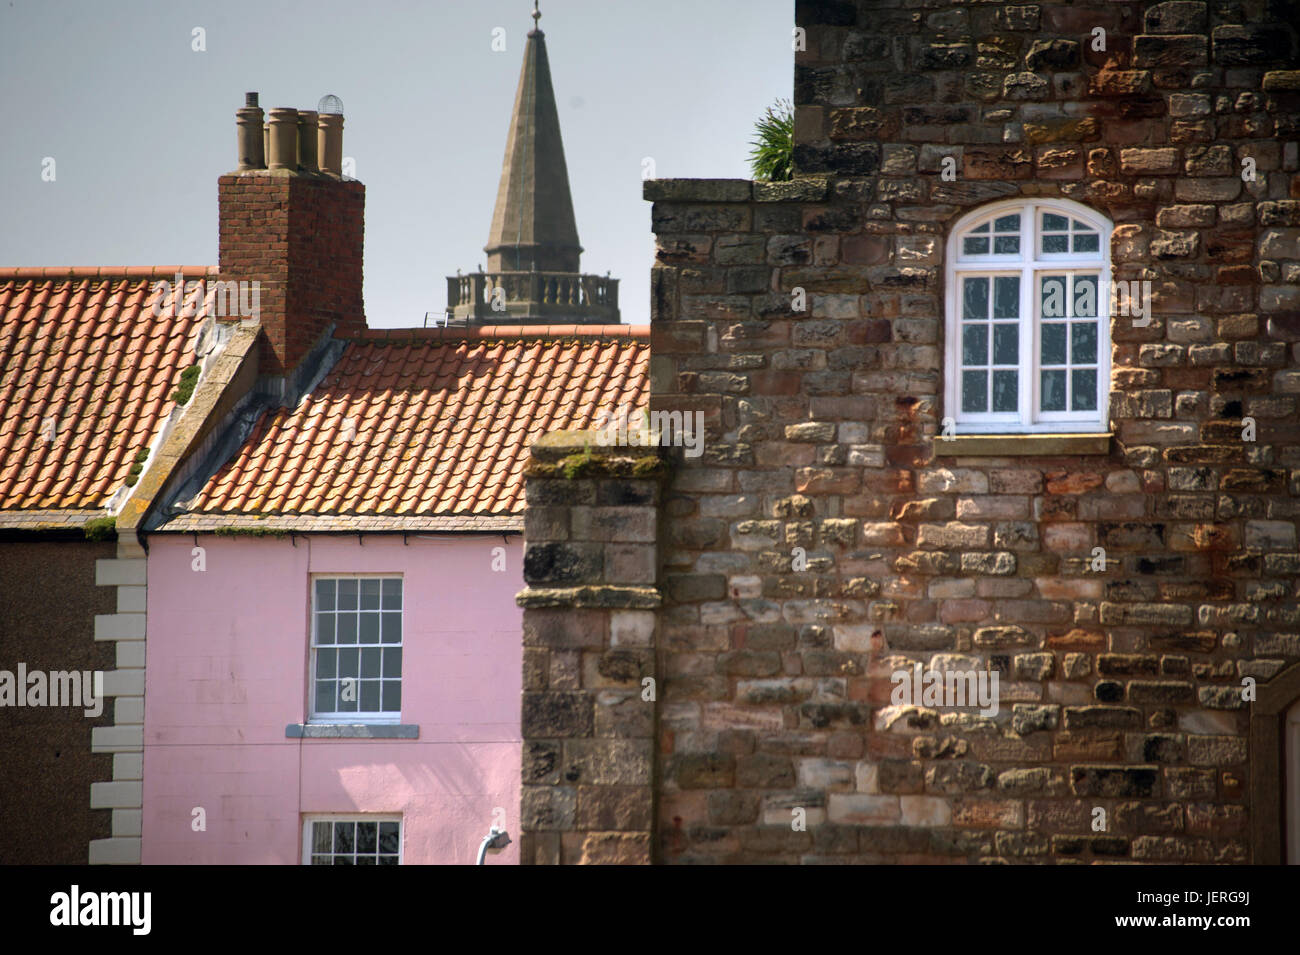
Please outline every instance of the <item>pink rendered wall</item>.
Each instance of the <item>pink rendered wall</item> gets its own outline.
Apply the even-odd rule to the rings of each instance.
[[[505,808],[505,827],[517,841],[520,761],[521,613],[513,598],[522,587],[522,547],[517,535],[507,544],[499,537],[421,539],[412,533],[404,545],[402,535],[330,536],[290,539],[199,536],[207,569],[192,569],[192,536],[156,535],[149,538],[142,861],[147,864],[300,864],[303,816],[315,813],[400,813],[403,817],[403,864],[472,864],[497,807]],[[286,739],[285,725],[306,721],[311,575],[396,574],[404,578],[402,722],[420,726],[417,740]],[[206,811],[206,832],[190,828],[195,806]],[[488,863],[516,864],[516,843]],[[505,572],[493,571],[493,549],[505,547]]]

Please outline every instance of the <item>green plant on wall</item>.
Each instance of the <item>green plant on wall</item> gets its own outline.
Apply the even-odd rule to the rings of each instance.
[[[200,366],[195,364],[182,371],[178,384],[171,396],[172,400],[178,405],[184,405],[188,403],[195,389],[200,372]]]
[[[791,180],[793,173],[792,153],[793,149],[793,106],[788,100],[778,99],[773,106],[769,106],[766,111],[755,124],[756,139],[751,141],[750,165],[755,180],[780,181]]]
[[[150,453],[149,449],[146,447],[137,452],[125,482],[126,486],[133,486],[137,483],[139,478],[143,471],[144,465],[148,458]]]
[[[92,518],[83,525],[84,534],[87,540],[100,541],[111,539],[115,533],[115,517]]]

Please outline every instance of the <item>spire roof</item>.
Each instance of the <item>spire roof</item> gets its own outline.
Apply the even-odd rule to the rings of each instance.
[[[577,232],[558,117],[544,36],[539,25],[540,11],[534,6],[534,29],[528,32],[488,245],[489,271],[547,271],[578,272],[581,249]]]

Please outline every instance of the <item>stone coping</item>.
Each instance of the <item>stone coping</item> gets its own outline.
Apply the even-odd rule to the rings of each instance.
[[[516,605],[526,609],[575,608],[582,609],[644,610],[657,610],[663,601],[657,589],[647,586],[628,586],[597,584],[589,584],[570,587],[527,588],[516,595]]]
[[[742,202],[824,202],[829,194],[830,178],[823,176],[801,176],[787,181],[767,182],[738,179],[650,179],[643,182],[643,199],[651,201],[674,201],[719,203]]]

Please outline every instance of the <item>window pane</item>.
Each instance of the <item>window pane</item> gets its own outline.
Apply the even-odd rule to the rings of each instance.
[[[994,242],[994,252],[997,254],[1019,254],[1019,235],[1004,236],[1000,235],[995,237]]]
[[[402,652],[401,648],[387,648],[383,650],[382,673],[383,677],[401,677]]]
[[[987,371],[964,371],[962,375],[962,412],[984,412],[988,410],[988,400]]]
[[[342,580],[338,581],[338,609],[343,610],[355,610],[357,607],[357,581],[354,579],[350,580]]]
[[[320,644],[331,644],[335,642],[335,616],[330,613],[322,613],[317,615],[316,619],[317,625],[317,642]]]
[[[1061,253],[1068,252],[1069,235],[1060,234],[1062,235],[1044,235],[1042,241],[1044,254]]]
[[[359,643],[379,643],[379,635],[380,615],[376,613],[360,613]]]
[[[1065,231],[1068,227],[1068,221],[1066,217],[1057,214],[1049,213],[1044,213],[1042,219],[1043,226],[1043,231]]]
[[[1041,325],[1041,365],[1061,365],[1066,363],[1066,325],[1058,323]]]
[[[336,590],[335,581],[319,579],[316,582],[316,606],[318,610],[332,610],[335,606],[335,592]]]
[[[311,860],[311,865],[328,865],[332,864],[332,861],[328,855],[312,855]]]
[[[379,610],[380,583],[378,579],[371,578],[360,580],[360,609]]]
[[[341,644],[355,644],[357,640],[357,613],[340,613],[337,618],[337,642]]]
[[[355,822],[335,822],[334,827],[334,852],[352,852],[354,845],[354,832]]]
[[[337,650],[331,649],[321,649],[316,652],[317,668],[316,676],[321,679],[331,678],[336,676]]]
[[[364,712],[378,712],[380,708],[380,684],[378,680],[363,680],[360,684],[361,691],[360,696],[360,710]]]
[[[1018,391],[1017,386],[1018,372],[1014,370],[1006,371],[993,371],[993,411],[998,412],[1015,412],[1018,407]]]
[[[400,643],[402,639],[401,613],[384,612],[382,616],[382,643]]]
[[[993,365],[1013,365],[1018,364],[1019,325],[1006,323],[995,323],[994,331]]]
[[[1065,370],[1042,370],[1041,375],[1041,407],[1043,411],[1064,411],[1066,406],[1065,391]]]
[[[1097,327],[1095,323],[1072,323],[1071,328],[1071,360],[1073,364],[1088,364],[1095,363],[1097,359]]]
[[[963,364],[967,366],[988,365],[988,326],[985,324],[963,325]]]
[[[350,856],[336,855],[333,860],[334,865],[353,865],[355,860]]]
[[[359,658],[358,660],[359,652],[357,649],[342,649],[338,651],[338,658],[339,676],[345,678],[349,677],[354,678],[358,676]]]
[[[365,678],[376,678],[380,676],[382,650],[377,648],[373,649],[365,649],[361,651],[361,676]]]
[[[1072,374],[1072,411],[1089,411],[1096,410],[1096,369],[1073,369]]]
[[[1018,213],[999,217],[994,222],[994,232],[1018,232],[1020,227],[1020,217]]]
[[[385,579],[382,583],[382,604],[384,609],[391,610],[400,610],[402,606],[402,579]]]
[[[392,822],[380,822],[379,827],[379,853],[397,855],[400,849],[400,827],[398,823]]]
[[[1042,276],[1040,288],[1040,314],[1043,319],[1062,318],[1066,316],[1066,284],[1067,280],[1065,276]]]
[[[321,713],[334,712],[336,708],[335,701],[335,690],[336,684],[331,680],[322,680],[316,682],[316,692],[314,712]]]
[[[985,237],[965,237],[963,240],[963,255],[981,255],[988,254],[989,248],[989,240]]]
[[[401,709],[401,685],[399,681],[391,680],[383,680],[382,707],[383,712],[399,713]]]
[[[358,822],[357,827],[357,852],[362,853],[373,853],[377,851],[377,832],[378,824],[374,822]]]
[[[1095,276],[1079,275],[1074,278],[1073,314],[1077,317],[1095,317],[1097,313],[1098,278]]]
[[[1095,252],[1099,251],[1099,234],[1092,232],[1076,233],[1073,238],[1073,250],[1076,252]]]
[[[314,822],[312,826],[312,852],[327,853],[331,851],[332,843],[332,833],[330,823]]]
[[[979,233],[988,234],[990,231],[990,224],[986,221],[985,223],[976,228],[970,231],[974,233]]]
[[[988,277],[974,277],[964,279],[963,286],[963,319],[983,319],[988,317],[989,281]]]
[[[1020,276],[999,276],[994,279],[994,318],[1019,318],[1020,306]]]

